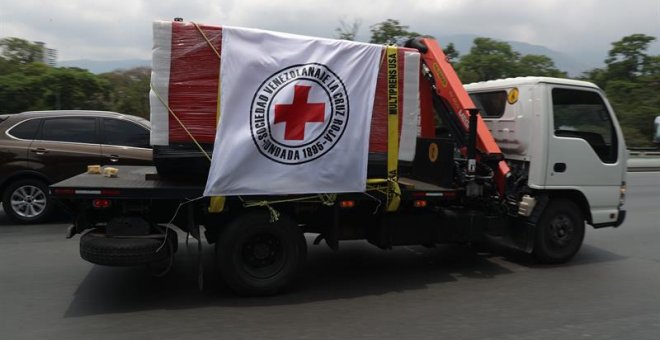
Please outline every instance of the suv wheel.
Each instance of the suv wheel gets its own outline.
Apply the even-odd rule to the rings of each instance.
[[[17,222],[25,224],[32,223],[39,223],[45,221],[51,209],[51,204],[47,184],[42,181],[34,179],[24,179],[15,182],[8,186],[3,197],[3,209],[8,216]]]

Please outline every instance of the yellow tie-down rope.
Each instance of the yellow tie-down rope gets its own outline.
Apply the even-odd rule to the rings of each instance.
[[[335,204],[337,196],[336,194],[316,194],[318,195],[300,197],[287,199],[275,200],[249,201],[244,201],[243,206],[247,208],[252,207],[265,207],[269,209],[271,215],[270,222],[273,223],[279,219],[280,213],[271,206],[274,204],[294,202],[316,203],[320,203],[327,206],[331,206]]]
[[[224,209],[226,198],[223,196],[213,196],[210,200],[210,204],[207,210],[211,213],[221,213]],[[211,42],[204,32],[197,23],[193,22],[192,23],[214,53],[220,61],[221,60],[221,56],[219,52]],[[218,83],[216,117],[216,128],[218,128],[218,124],[220,120],[221,112],[221,82],[219,78]]]
[[[167,109],[169,113],[184,130],[196,146],[202,153],[209,162],[211,162],[211,157],[201,145],[185,125],[162,97],[152,82],[150,82],[150,89],[156,96],[161,104]],[[209,212],[216,213],[224,211],[225,197],[219,196],[213,196],[210,201]],[[220,60],[220,54],[208,38],[199,25],[193,22],[193,24],[215,54]],[[220,81],[218,81],[217,109],[216,114],[216,125],[220,118]]]

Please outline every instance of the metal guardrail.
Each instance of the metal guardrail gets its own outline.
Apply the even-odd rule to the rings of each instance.
[[[657,149],[653,150],[634,149],[629,151],[629,158],[627,164],[629,172],[660,171],[660,153]]]
[[[632,157],[660,157],[660,151],[637,151],[629,150],[629,155]]]

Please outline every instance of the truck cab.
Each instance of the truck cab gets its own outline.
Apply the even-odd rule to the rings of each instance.
[[[625,214],[621,209],[624,197],[627,154],[624,138],[613,111],[601,89],[589,82],[565,79],[542,77],[522,77],[468,84],[464,86],[479,109],[491,133],[511,166],[527,178],[527,184],[533,196],[544,196],[563,197],[571,200],[579,206],[588,223],[595,227],[616,226],[621,224]]]

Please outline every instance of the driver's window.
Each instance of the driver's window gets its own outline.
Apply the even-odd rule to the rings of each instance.
[[[555,88],[552,92],[554,127],[554,135],[559,137],[583,138],[593,149],[602,161],[606,163],[615,163],[617,159],[617,138],[609,112],[602,98],[597,92],[583,90]]]

